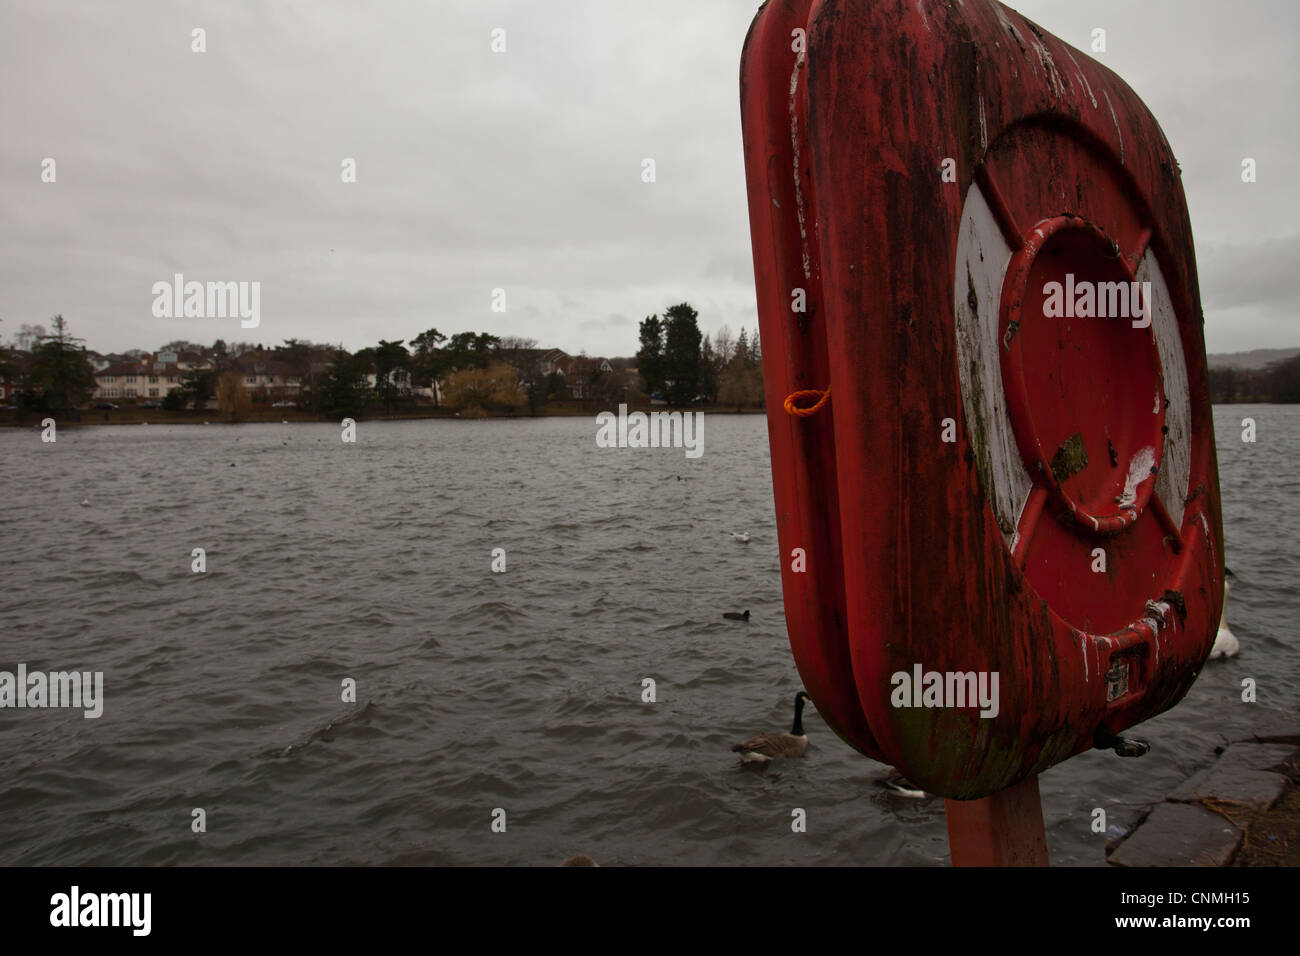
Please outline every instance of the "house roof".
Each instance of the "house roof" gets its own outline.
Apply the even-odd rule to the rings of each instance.
[[[293,370],[286,362],[270,357],[266,352],[260,353],[253,352],[241,355],[234,362],[234,367],[245,375],[252,374],[265,375],[286,378],[293,377]]]
[[[128,360],[114,362],[95,373],[96,377],[119,376],[180,376],[186,374],[184,370],[174,363],[152,364]]]

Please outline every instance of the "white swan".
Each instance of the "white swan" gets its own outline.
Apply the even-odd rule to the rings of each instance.
[[[1226,615],[1227,599],[1230,586],[1226,578],[1222,614],[1218,630],[1209,659],[1234,656],[1240,651],[1239,642],[1228,626]]]

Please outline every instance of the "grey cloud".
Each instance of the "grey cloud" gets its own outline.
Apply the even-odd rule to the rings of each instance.
[[[312,3],[85,4],[62,0],[10,0],[0,8],[0,57],[6,65],[0,144],[0,336],[61,311],[93,349],[150,348],[178,335],[207,338],[240,334],[151,317],[149,286],[177,271],[201,279],[257,279],[263,284],[263,324],[243,334],[268,344],[293,335],[361,347],[380,338],[407,338],[430,326],[528,336],[573,352],[632,354],[638,318],[686,299],[700,308],[702,328],[754,326],[754,293],[738,104],[738,59],[755,0],[643,5],[590,2]],[[1300,99],[1292,48],[1298,14],[1292,3],[1136,5],[1118,1],[1086,5],[1013,4],[1041,25],[1085,50],[1093,25],[1107,28],[1110,52],[1098,57],[1131,82],[1157,114],[1180,159],[1196,232],[1209,339],[1250,329],[1251,347],[1294,345],[1296,184],[1288,170],[1296,146],[1291,104]],[[1238,162],[1246,154],[1260,159],[1260,182],[1241,185]],[[344,185],[338,176],[344,156],[357,160],[358,183]],[[507,288],[510,312],[490,312],[490,289]],[[506,28],[508,53],[490,53],[489,30]],[[190,29],[206,28],[208,53],[190,53]],[[58,183],[40,183],[40,160],[57,159]],[[644,157],[657,160],[657,183],[639,180]]]

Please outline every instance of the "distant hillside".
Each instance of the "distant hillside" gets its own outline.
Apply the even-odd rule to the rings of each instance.
[[[1300,403],[1300,349],[1265,349],[1209,357],[1208,381],[1211,401],[1216,404],[1237,402]]]
[[[1272,363],[1288,359],[1300,354],[1300,348],[1288,348],[1284,349],[1258,349],[1244,352],[1207,354],[1209,368],[1231,368],[1247,370],[1260,370]]]

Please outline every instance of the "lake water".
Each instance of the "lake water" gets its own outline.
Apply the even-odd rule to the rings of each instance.
[[[810,707],[808,757],[759,773],[742,771],[729,746],[757,732],[788,729],[798,677],[785,639],[765,419],[708,414],[703,458],[688,461],[681,449],[598,450],[593,419],[360,423],[356,445],[342,444],[338,425],[132,426],[66,429],[48,446],[34,429],[1,429],[0,669],[104,671],[104,715],[91,721],[75,710],[0,710],[0,864],[555,864],[574,851],[617,864],[943,864],[948,856],[942,801],[909,801],[875,785],[885,770],[841,744]],[[1183,703],[1135,732],[1154,746],[1140,761],[1090,751],[1040,778],[1053,863],[1102,865],[1103,841],[1088,828],[1097,805],[1121,826],[1213,758],[1215,747],[1243,733],[1262,709],[1296,711],[1299,700],[1300,407],[1227,406],[1216,409],[1229,567],[1237,573],[1228,611],[1242,654],[1208,666]],[[1240,703],[1243,676],[1258,679],[1260,704]],[[1256,418],[1258,442],[1241,442],[1241,418]],[[791,808],[807,810],[807,833],[791,833]],[[191,549],[206,548],[207,573],[191,573]],[[657,681],[657,703],[640,702],[644,677]],[[492,549],[506,549],[507,572],[491,573]],[[357,704],[340,701],[344,678],[357,681]],[[722,610],[752,611],[748,625],[721,620]],[[207,833],[191,832],[193,809],[205,810]],[[506,810],[506,833],[491,831],[494,808]]]

